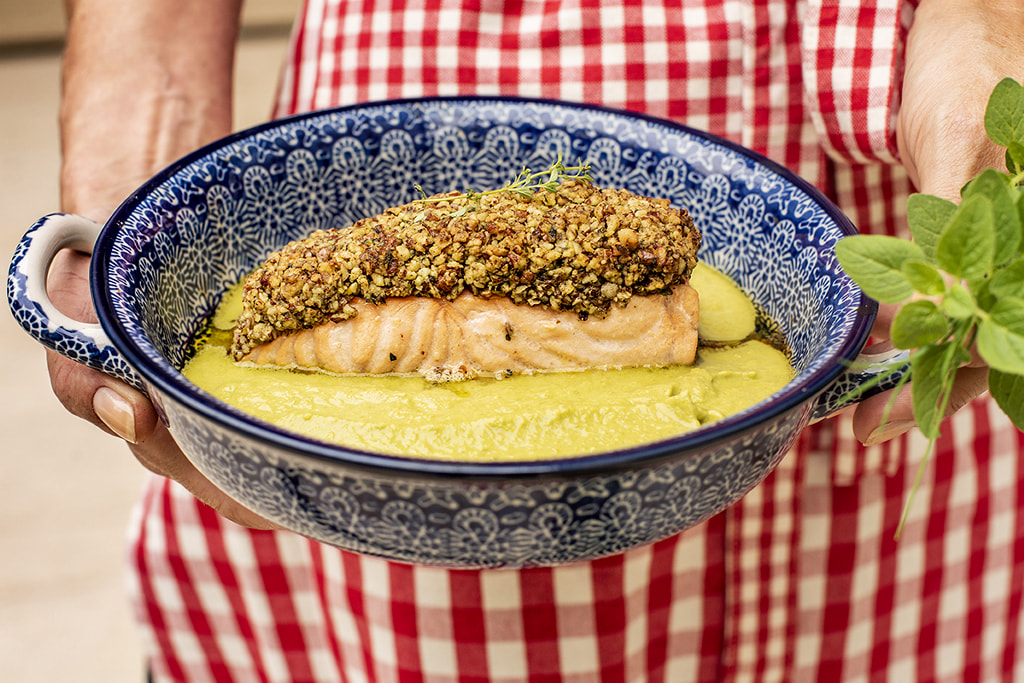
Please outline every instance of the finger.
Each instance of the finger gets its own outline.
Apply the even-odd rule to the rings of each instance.
[[[182,452],[157,415],[151,403],[144,394],[102,373],[50,352],[48,358],[54,392],[69,411],[95,424],[106,431],[129,442],[136,458],[148,469],[162,476],[177,480],[198,498],[228,519],[244,526],[259,529],[281,528],[247,509],[219,490],[197,470]]]
[[[88,323],[96,323],[97,319],[92,302],[89,283],[89,268],[91,259],[90,255],[70,249],[63,249],[55,255],[48,272],[46,282],[47,294],[54,305],[63,313],[73,319]]]
[[[873,396],[861,402],[854,411],[853,420],[853,432],[857,439],[868,446],[884,442],[907,432],[916,425],[913,413],[911,384],[902,387],[895,400],[891,391]],[[945,412],[946,417],[951,415],[985,392],[988,387],[988,368],[964,366],[958,370],[950,395],[950,399]]]
[[[150,437],[159,424],[159,417],[146,395],[112,377],[64,357],[54,351],[47,351],[47,361],[52,391],[69,412],[131,443],[143,442]]]
[[[910,385],[898,389],[897,395],[890,391],[872,396],[860,402],[854,410],[852,426],[855,437],[866,446],[874,445],[896,437],[912,429],[917,424],[914,420]]]
[[[146,438],[155,426],[156,416],[145,395],[109,376],[68,359],[53,351],[47,351],[47,363],[52,390],[68,411],[111,433],[131,442]],[[88,323],[97,322],[89,290],[89,255],[65,248],[54,257],[47,278],[47,293],[53,303],[59,310],[73,319]]]
[[[157,474],[176,480],[194,495],[228,519],[244,526],[259,529],[281,528],[244,507],[219,490],[195,468],[176,444],[145,394],[112,377],[71,360],[53,351],[47,351],[47,362],[53,391],[62,404],[72,413],[129,442],[136,457],[146,467]],[[47,290],[52,302],[66,315],[84,322],[96,322],[96,317],[89,294],[88,273],[90,256],[70,250],[62,250],[54,259],[47,281]]]
[[[191,494],[226,518],[240,525],[255,529],[281,529],[284,528],[260,516],[242,505],[220,490],[197,469],[182,452],[166,427],[161,424],[148,440],[130,447],[136,458],[148,469],[155,473],[175,480],[184,486]]]

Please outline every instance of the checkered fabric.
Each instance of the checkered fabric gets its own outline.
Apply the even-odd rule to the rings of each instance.
[[[165,479],[149,481],[132,526],[132,586],[156,681],[502,682],[871,681],[1023,681],[1021,603],[1024,596],[1024,478],[1019,470],[1024,442],[988,400],[979,400],[948,421],[899,542],[893,536],[926,443],[918,434],[868,449],[853,441],[847,417],[808,428],[774,474],[736,505],[701,526],[659,543],[589,563],[519,570],[461,571],[398,564],[336,550],[286,532],[253,532],[226,522]],[[506,93],[594,102],[670,117],[763,152],[828,191],[864,231],[893,233],[903,229],[902,204],[910,187],[894,159],[891,120],[899,87],[899,56],[913,7],[887,1],[693,0],[663,4],[628,0],[428,2],[404,10],[399,2],[309,0],[296,30],[276,114],[374,99],[432,94]]]

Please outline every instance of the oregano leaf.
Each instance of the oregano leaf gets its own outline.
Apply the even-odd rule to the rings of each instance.
[[[1017,188],[1012,188],[1012,191],[1015,191],[1017,195],[1015,202],[1017,209],[1018,218],[1022,226],[1022,232],[1024,232],[1024,193],[1020,192]],[[1020,245],[1018,245],[1018,250],[1017,255],[1020,256]],[[1021,240],[1024,240],[1023,236]]]
[[[1005,297],[998,300],[987,317],[981,319],[978,325],[977,344],[978,351],[987,364],[993,369],[1014,374],[1024,374],[1024,299],[1016,297]]]
[[[1007,146],[1005,157],[1006,168],[1012,173],[1017,174],[1024,170],[1024,144],[1019,141],[1015,140],[1010,142]]]
[[[995,251],[995,233],[992,203],[986,196],[974,195],[963,200],[939,239],[936,250],[936,260],[939,267],[946,272],[959,278],[970,280],[981,278],[992,270]]]
[[[934,261],[936,249],[940,235],[956,211],[958,206],[953,202],[933,195],[917,193],[909,196],[907,203],[907,219],[913,240],[918,244],[930,261]]]
[[[916,261],[912,260],[904,263],[901,269],[909,284],[919,293],[929,296],[944,294],[946,290],[945,282],[939,270],[930,264],[923,261]]]
[[[912,401],[915,420],[923,434],[930,439],[938,438],[944,414],[943,407],[944,399],[952,383],[952,377],[964,356],[958,352],[963,350],[954,340],[924,347],[914,354],[911,361],[912,383]]]
[[[1014,142],[1024,141],[1024,88],[1011,78],[1004,78],[995,87],[989,98],[984,116],[984,127],[989,138],[998,145],[1007,147]]]
[[[906,304],[899,309],[892,322],[890,330],[890,339],[897,348],[906,349],[915,349],[939,341],[949,332],[950,325],[947,319],[933,302],[926,300],[917,300]]]
[[[991,310],[998,298],[989,291],[989,285],[991,281],[986,279],[978,282],[973,285],[971,290],[979,309],[986,312]]]
[[[1024,376],[1017,374],[1007,373],[996,370],[990,370],[988,379],[989,391],[999,407],[1010,419],[1018,429],[1024,431]]]
[[[1010,193],[1007,175],[989,168],[966,185],[964,192],[964,198],[980,195],[987,197],[992,202],[993,220],[993,227],[995,231],[995,248],[993,263],[997,266],[1008,262],[1016,253],[1021,240],[1021,219],[1015,199]]]
[[[923,434],[930,439],[938,438],[940,420],[935,419],[938,406],[944,385],[944,378],[938,371],[942,362],[942,346],[926,346],[913,356],[911,367],[913,378],[911,385],[913,410],[916,423]]]
[[[988,292],[997,298],[1006,297],[1017,297],[1024,298],[1024,260],[1019,259],[996,271],[988,282]]]
[[[959,284],[954,284],[949,290],[942,302],[941,307],[942,312],[951,317],[960,320],[967,320],[971,318],[976,314],[978,309],[974,297],[971,292]]]
[[[854,235],[841,240],[835,245],[836,256],[845,271],[868,296],[885,303],[900,303],[913,295],[914,289],[902,271],[903,264],[909,261],[924,261],[924,254],[916,244],[894,237],[875,235]]]

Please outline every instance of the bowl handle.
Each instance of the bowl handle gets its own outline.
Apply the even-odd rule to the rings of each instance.
[[[862,353],[852,361],[850,368],[822,393],[812,407],[810,422],[815,422],[833,415],[845,408],[869,397],[895,388],[910,369],[909,360],[910,351],[896,348],[877,353]],[[849,393],[859,390],[857,394],[851,398]],[[864,385],[869,385],[866,389],[860,390]]]
[[[144,383],[112,344],[100,324],[77,321],[60,312],[49,298],[46,286],[47,276],[54,258],[61,249],[68,247],[90,254],[101,229],[101,225],[77,215],[55,213],[43,217],[28,230],[17,246],[10,266],[7,283],[7,292],[10,309],[18,322],[30,335],[45,346],[75,361],[120,379],[145,392]]]

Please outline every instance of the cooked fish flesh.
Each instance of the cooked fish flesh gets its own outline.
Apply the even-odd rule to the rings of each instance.
[[[242,360],[261,365],[318,369],[341,374],[418,373],[435,382],[538,371],[558,371],[692,363],[697,347],[698,299],[696,291],[687,285],[677,285],[670,294],[632,297],[625,306],[613,308],[604,318],[589,317],[585,320],[571,312],[515,304],[505,297],[487,299],[465,292],[452,301],[423,297],[393,298],[382,304],[353,302],[358,314],[345,321],[323,323],[309,329],[288,333],[255,348]]]
[[[687,213],[663,200],[593,186],[588,180],[564,180],[554,192],[541,189],[530,197],[510,192],[482,195],[440,195],[400,206],[342,229],[321,230],[274,253],[244,283],[242,312],[234,331],[232,351],[235,360],[319,368],[336,372],[461,372],[495,372],[692,362],[698,312],[695,292],[686,287],[702,237]]]

